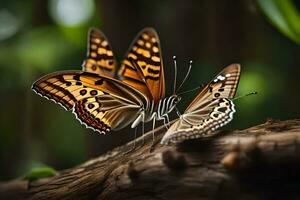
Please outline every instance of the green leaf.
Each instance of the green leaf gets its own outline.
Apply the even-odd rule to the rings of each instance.
[[[29,172],[25,174],[24,179],[27,180],[31,181],[36,180],[43,178],[51,177],[57,174],[56,170],[50,167],[44,166],[46,167],[38,167],[32,168]]]
[[[300,44],[300,14],[296,7],[291,0],[257,0],[257,3],[261,10],[271,23],[272,24],[282,33],[290,39],[297,43],[298,44]]]

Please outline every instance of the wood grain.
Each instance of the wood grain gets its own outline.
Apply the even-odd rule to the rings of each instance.
[[[189,141],[177,146],[163,146],[159,144],[160,139],[165,131],[163,128],[156,130],[156,144],[150,153],[150,145],[152,141],[151,133],[147,133],[145,146],[139,146],[140,138],[136,150],[123,154],[132,144],[125,145],[75,167],[60,172],[54,177],[29,182],[25,180],[15,180],[0,183],[0,199],[108,199],[112,200],[117,199],[127,200],[144,199],[258,199],[300,199],[300,169],[300,144],[300,119],[283,121],[269,120],[265,123],[244,130],[226,131],[221,131],[218,136],[201,140]]]

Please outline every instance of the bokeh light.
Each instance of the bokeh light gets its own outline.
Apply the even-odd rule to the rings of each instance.
[[[12,13],[7,10],[0,10],[0,25],[1,23],[0,30],[0,41],[3,40],[4,40],[10,37],[16,33],[20,26],[20,22],[19,21]]]
[[[87,22],[92,16],[94,12],[95,4],[93,0],[83,0],[85,1],[79,0],[50,0],[49,3],[50,3],[49,7],[51,16],[55,21],[57,23],[63,26],[70,27],[79,26]]]

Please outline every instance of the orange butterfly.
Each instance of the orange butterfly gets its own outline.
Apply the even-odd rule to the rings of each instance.
[[[111,130],[119,130],[131,124],[132,129],[139,124],[153,120],[153,127],[155,127],[155,120],[164,120],[165,123],[169,121],[168,115],[181,99],[175,93],[169,97],[165,97],[165,82],[159,38],[155,30],[151,28],[146,28],[141,31],[134,40],[127,53],[118,70],[112,50],[106,38],[102,32],[92,27],[89,32],[89,42],[87,59],[83,62],[83,71],[62,71],[49,74],[41,78],[34,83],[32,89],[38,94],[49,99],[53,100],[61,105],[68,110],[72,110],[81,123],[92,129],[101,133],[105,133]]]

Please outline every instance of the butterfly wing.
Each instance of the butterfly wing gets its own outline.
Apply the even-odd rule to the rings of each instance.
[[[195,110],[201,109],[202,105],[202,103],[204,103],[213,99],[214,98],[232,98],[235,96],[239,81],[240,77],[241,68],[239,64],[231,64],[223,69],[210,83],[206,85],[194,99],[190,104],[185,111],[185,113],[187,112],[191,112]]]
[[[81,123],[86,125],[86,127],[91,128],[95,131],[102,133],[112,130],[119,130],[129,125],[138,117],[140,108],[138,105],[128,103],[128,102],[120,98],[115,97],[107,94],[102,94],[104,95],[99,95],[95,97],[89,97],[78,101],[73,108],[73,112],[76,116],[76,117]]]
[[[156,103],[165,96],[165,87],[164,72],[162,63],[162,59],[160,43],[158,36],[156,32],[153,28],[145,28],[140,32],[134,40],[129,49],[118,73],[118,74],[123,81],[142,92],[143,94],[147,95],[149,99],[153,99]],[[138,65],[135,66],[133,65],[131,59]]]
[[[179,120],[172,125],[163,138],[162,143],[167,143],[171,142],[175,143],[187,139],[192,138],[201,137],[220,127],[225,125],[233,119],[233,114],[235,111],[233,102],[228,99],[233,98],[236,92],[239,81],[241,68],[239,64],[232,64],[222,70],[210,83],[205,86],[187,108],[184,113]]]
[[[142,106],[147,104],[148,102],[144,95],[137,90],[117,80],[107,77],[91,73],[79,71],[62,71],[49,74],[36,81],[33,85],[32,88],[36,93],[58,103],[68,110],[72,109],[74,113],[80,121],[88,126],[88,127],[103,133],[108,131],[111,129],[117,130],[131,123],[138,115]]]
[[[109,44],[107,39],[103,33],[99,30],[95,28],[91,28],[89,31],[88,36],[88,44],[87,57],[84,61],[82,65],[84,71],[90,72],[111,77],[114,77],[116,68],[116,61],[113,54],[111,46]]]
[[[161,142],[163,144],[178,143],[185,140],[208,136],[212,134],[210,133],[218,128],[223,126],[230,122],[233,118],[235,111],[234,105],[232,101],[226,98],[218,98],[208,102],[202,110],[198,110],[194,112],[183,114],[170,128],[164,136]]]

